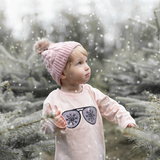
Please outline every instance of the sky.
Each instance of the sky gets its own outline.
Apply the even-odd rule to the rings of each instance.
[[[160,5],[160,0],[74,0],[20,0],[0,0],[0,10],[4,10],[5,16],[7,21],[6,22],[9,27],[13,29],[13,33],[15,37],[20,37],[25,24],[24,21],[24,17],[28,14],[35,15],[33,14],[38,13],[38,19],[48,25],[55,19],[59,17],[59,14],[61,10],[65,10],[69,12],[77,12],[85,14],[87,13],[91,14],[94,12],[96,12],[103,23],[108,26],[116,25],[116,23],[120,22],[127,21],[129,17],[131,17],[135,19],[142,19],[143,21],[148,19],[152,19],[153,15],[153,10],[156,6]],[[92,10],[87,6],[92,3],[94,3],[94,7]],[[32,16],[30,20],[31,22],[32,20]]]

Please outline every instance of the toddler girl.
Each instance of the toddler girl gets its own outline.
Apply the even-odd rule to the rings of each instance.
[[[49,72],[53,78],[61,88],[55,90],[50,93],[44,102],[42,114],[43,120],[41,121],[40,130],[45,134],[54,135],[56,143],[55,160],[105,160],[105,149],[103,127],[102,119],[101,115],[110,121],[116,123],[123,128],[135,126],[135,121],[125,109],[122,105],[119,104],[115,101],[95,88],[86,83],[90,78],[91,74],[91,70],[87,63],[87,53],[80,43],[72,41],[57,43],[51,43],[45,39],[41,39],[43,40],[38,41],[34,46],[36,52],[42,55],[47,68]]]

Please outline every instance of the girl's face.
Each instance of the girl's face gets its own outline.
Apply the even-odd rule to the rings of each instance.
[[[91,72],[91,70],[87,63],[87,56],[84,54],[80,52],[76,53],[76,49],[74,52],[75,52],[72,58],[72,60],[69,64],[69,65],[64,71],[64,73],[66,77],[66,79],[68,83],[68,85],[74,85],[83,84],[87,82],[90,78]]]

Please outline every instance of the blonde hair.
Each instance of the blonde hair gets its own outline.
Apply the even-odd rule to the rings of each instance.
[[[83,55],[87,57],[88,57],[87,51],[81,46],[77,46],[72,52],[69,57],[65,67],[64,69],[70,68],[71,64],[72,61],[73,63],[74,58],[77,56]]]

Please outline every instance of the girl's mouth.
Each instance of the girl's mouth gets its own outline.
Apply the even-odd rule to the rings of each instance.
[[[90,73],[89,73],[85,75],[85,77],[89,77],[90,75]]]

